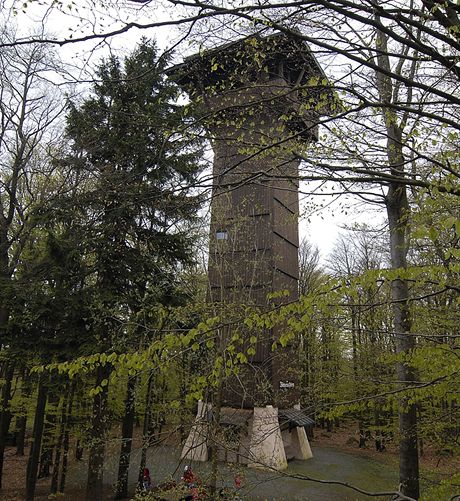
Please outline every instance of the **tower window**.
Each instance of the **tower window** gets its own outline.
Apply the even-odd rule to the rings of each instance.
[[[227,240],[228,238],[228,233],[226,230],[222,230],[220,229],[216,231],[216,240]]]

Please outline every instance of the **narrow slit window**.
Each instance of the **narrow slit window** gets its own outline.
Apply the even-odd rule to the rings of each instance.
[[[228,232],[225,230],[220,229],[216,231],[216,240],[228,240]]]

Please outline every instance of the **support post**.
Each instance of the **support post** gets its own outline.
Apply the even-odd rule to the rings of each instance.
[[[268,404],[267,406],[262,408],[256,406],[254,410],[250,448],[250,455],[251,461],[248,466],[261,469],[275,469],[280,471],[287,468],[287,461],[285,451],[278,419],[278,409]]]
[[[207,417],[208,412],[211,410],[211,405],[207,404],[200,400],[198,403],[198,408],[196,417],[182,451],[181,459],[204,462],[208,460],[208,439],[209,423]]]

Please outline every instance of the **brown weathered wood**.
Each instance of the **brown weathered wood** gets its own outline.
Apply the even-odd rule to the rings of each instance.
[[[299,265],[298,258],[299,239],[298,230],[298,160],[292,147],[296,141],[305,142],[316,140],[318,111],[299,113],[301,102],[307,96],[299,97],[298,86],[314,75],[325,76],[306,47],[287,37],[279,35],[255,39],[253,44],[243,41],[222,46],[206,55],[191,57],[184,63],[170,70],[170,74],[193,97],[203,101],[204,123],[213,137],[214,161],[208,272],[209,286],[208,300],[219,305],[253,305],[264,310],[274,307],[266,297],[276,291],[287,291],[289,296],[278,300],[274,304],[297,300],[298,296]],[[222,396],[223,405],[250,407],[268,404],[291,406],[299,400],[298,382],[294,373],[292,347],[272,352],[272,345],[282,333],[284,327],[280,326],[265,331],[257,340],[250,365],[242,370],[237,381],[228,380]],[[286,379],[296,379],[294,388],[280,391],[280,382]],[[223,343],[232,333],[232,328],[220,330]],[[260,65],[253,63],[260,58]]]

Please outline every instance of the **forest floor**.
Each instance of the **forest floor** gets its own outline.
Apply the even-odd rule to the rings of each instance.
[[[333,432],[328,432],[320,428],[315,428],[313,445],[324,447],[330,447],[359,456],[373,459],[397,467],[399,462],[399,455],[397,446],[392,443],[386,444],[386,450],[383,452],[378,452],[375,448],[375,444],[373,440],[368,440],[365,448],[358,448],[359,441],[357,425],[347,425],[338,428],[334,428]],[[460,471],[460,457],[453,457],[440,450],[435,446],[426,443],[420,458],[421,469],[424,470],[449,475],[454,473]]]
[[[359,448],[359,433],[356,425],[348,425],[333,429],[332,433],[320,428],[316,428],[314,437],[313,446],[324,448],[330,447],[334,449],[351,455],[365,458],[383,463],[395,471],[398,471],[399,465],[399,451],[395,443],[388,443],[384,452],[377,452],[374,440],[368,440],[364,448]],[[439,447],[434,445],[425,443],[419,459],[420,463],[420,474],[422,489],[422,493],[425,488],[438,483],[442,480],[450,477],[454,474],[460,472],[460,456],[454,456],[450,455],[444,450],[439,450]]]
[[[316,428],[312,447],[314,458],[308,461],[291,461],[287,472],[296,475],[304,475],[321,480],[339,480],[356,485],[366,490],[394,490],[397,484],[398,455],[395,447],[389,444],[384,452],[376,452],[373,441],[369,441],[366,448],[358,449],[358,438],[355,426],[346,426],[334,429],[332,433]],[[245,469],[246,494],[241,497],[248,500],[276,499],[281,500],[313,500],[342,501],[364,499],[369,499],[343,487],[311,482]],[[27,456],[15,456],[15,448],[7,448],[4,472],[3,490],[0,495],[1,501],[23,501]],[[421,460],[423,481],[427,483],[460,470],[460,458],[443,457],[433,448],[426,446]],[[179,478],[180,472],[176,448],[168,445],[162,448],[154,448],[150,451],[147,463],[151,470],[154,481],[162,481],[171,476]],[[85,501],[86,462],[73,460],[73,454],[69,466],[68,480],[65,495],[58,498],[64,501]],[[114,442],[113,447],[109,447],[105,466],[106,500],[113,499],[113,484],[116,478],[118,455],[118,445]],[[38,479],[35,500],[40,501],[48,500],[50,479]],[[231,485],[233,471],[229,468],[223,467],[220,485]],[[209,465],[195,465],[204,479],[209,472]],[[135,486],[137,472],[135,466],[130,473],[130,485]],[[133,453],[133,464],[138,465],[137,453]]]

